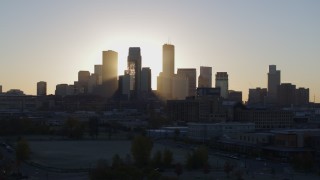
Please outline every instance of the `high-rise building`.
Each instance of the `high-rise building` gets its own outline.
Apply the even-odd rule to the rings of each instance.
[[[122,96],[126,96],[127,99],[131,98],[130,97],[130,79],[131,81],[130,77],[131,78],[129,74],[125,72],[125,74],[121,76],[119,76],[119,92]]]
[[[194,68],[179,68],[177,72],[177,74],[181,77],[186,77],[188,80],[188,84],[189,88],[187,89],[189,89],[188,96],[195,96],[196,94],[196,69]]]
[[[98,80],[99,76],[99,75],[94,73],[89,77],[88,86],[88,93],[92,94],[97,86],[98,84],[99,78]]]
[[[200,66],[200,74],[198,78],[198,87],[206,87],[211,88],[212,86],[212,67],[208,67]]]
[[[277,101],[280,106],[285,107],[292,107],[290,106],[295,105],[296,87],[296,86],[290,83],[283,83],[278,86],[277,95],[278,93],[278,101]]]
[[[221,91],[221,97],[226,98],[228,98],[228,76],[227,72],[217,72],[216,75],[216,80],[215,87],[220,87]]]
[[[68,84],[59,84],[57,85],[56,86],[55,95],[62,96],[66,96],[68,93],[67,94],[68,90]]]
[[[249,89],[248,104],[249,105],[264,105],[265,99],[267,96],[267,88],[262,88],[258,87],[254,89]]]
[[[41,82],[37,82],[37,96],[46,96],[47,94],[47,83],[43,81],[39,81]]]
[[[102,65],[95,65],[94,68],[94,74],[98,75],[97,76],[98,85],[101,85],[102,83]]]
[[[163,74],[167,76],[171,76],[171,78],[174,74],[174,63],[175,65],[174,58],[174,45],[168,44],[164,44],[163,47],[162,55],[163,61],[163,71],[162,69]]]
[[[185,75],[177,74],[172,79],[172,86],[171,84],[172,90],[172,95],[171,99],[176,100],[182,100],[186,99],[186,98],[189,94],[189,83],[188,79]]]
[[[2,85],[0,85],[0,95],[2,92]]]
[[[152,88],[151,90],[151,69],[148,67],[144,67],[143,69],[142,67],[141,74],[141,91],[144,92],[151,92]]]
[[[268,102],[271,103],[276,103],[276,102],[278,95],[278,86],[280,85],[281,81],[281,77],[280,70],[278,70],[276,69],[276,65],[269,65],[268,80]]]
[[[174,66],[175,62],[174,58],[175,54],[174,45],[168,44],[164,44],[162,48],[162,61],[163,65],[162,70],[157,78],[157,92],[160,97],[166,100],[171,99],[172,97],[172,80],[174,76]]]
[[[134,87],[134,94],[137,98],[139,96],[141,89],[141,54],[140,47],[131,47],[129,48],[128,63],[128,69],[129,75],[133,77]]]
[[[90,77],[90,72],[88,71],[79,71],[78,74],[78,88],[81,89],[81,92],[86,93],[88,92],[88,85]]]
[[[299,88],[297,89],[296,90],[296,104],[299,106],[304,106],[309,104],[309,88]]]
[[[103,51],[103,55],[102,74],[102,95],[109,98],[112,97],[117,90],[118,88],[118,53],[114,51],[110,50],[106,51]]]

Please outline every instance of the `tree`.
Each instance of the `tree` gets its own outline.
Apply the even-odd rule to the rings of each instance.
[[[202,146],[198,148],[191,153],[188,153],[186,159],[186,166],[189,170],[202,168],[206,165],[210,165],[208,163],[208,157],[209,159],[207,148],[203,146]]]
[[[175,173],[176,173],[178,177],[178,179],[183,172],[183,169],[181,164],[179,163],[177,163],[175,167]]]
[[[118,154],[115,154],[112,159],[112,166],[113,168],[117,168],[123,165],[124,164],[122,160]]]
[[[16,149],[16,161],[18,166],[20,166],[20,164],[24,161],[29,159],[30,151],[29,145],[28,144],[26,140],[22,139],[21,140],[17,142]]]
[[[228,178],[230,173],[232,170],[233,172],[233,168],[234,168],[232,164],[228,161],[226,161],[224,165],[224,171],[227,175]]]
[[[171,167],[172,162],[173,160],[173,154],[170,150],[166,149],[165,149],[163,153],[163,165],[167,168]]]
[[[150,158],[151,151],[153,147],[153,143],[150,138],[144,136],[138,135],[137,137],[136,135],[132,142],[131,147],[131,151],[135,164],[139,167],[144,167],[148,165]]]
[[[92,138],[94,137],[97,138],[99,134],[99,121],[97,117],[91,117],[89,120],[89,133]]]
[[[83,123],[81,123],[78,119],[71,117],[69,117],[66,121],[64,125],[64,134],[70,138],[78,139],[82,138],[82,137],[84,133],[84,128]]]
[[[152,161],[153,166],[158,168],[161,167],[162,167],[162,155],[161,151],[157,151],[154,155]]]
[[[175,142],[179,137],[180,133],[180,130],[179,129],[175,129],[174,132],[174,138]]]

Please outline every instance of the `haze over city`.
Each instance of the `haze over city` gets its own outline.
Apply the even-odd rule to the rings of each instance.
[[[246,101],[249,88],[267,87],[268,64],[274,64],[282,71],[281,82],[290,82],[300,87],[310,87],[310,101],[314,101],[314,94],[317,102],[320,97],[320,87],[318,83],[319,52],[320,40],[319,1],[269,1],[265,2],[251,1],[187,1],[180,2],[164,1],[155,2],[143,1],[49,1],[33,0],[31,1],[0,1],[0,21],[1,27],[0,40],[0,83],[5,91],[11,89],[21,89],[27,94],[36,94],[36,82],[44,80],[48,83],[48,94],[54,94],[56,84],[63,83],[73,83],[77,78],[78,70],[88,70],[93,73],[94,64],[102,64],[102,51],[107,50],[117,51],[119,55],[119,76],[127,67],[128,47],[141,47],[142,67],[150,67],[152,71],[152,88],[156,89],[156,78],[162,68],[162,45],[168,42],[175,45],[175,68],[197,68],[197,77],[201,66],[213,66],[213,75],[217,72],[228,72],[230,89],[242,91]]]

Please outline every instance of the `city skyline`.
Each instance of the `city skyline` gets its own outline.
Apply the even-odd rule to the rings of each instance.
[[[310,102],[316,95],[316,102],[320,100],[320,87],[317,82],[317,76],[319,64],[319,21],[315,18],[320,16],[317,10],[319,2],[314,1],[300,2],[296,1],[284,2],[271,1],[267,2],[247,2],[242,3],[234,1],[228,2],[217,1],[211,2],[206,1],[196,2],[187,1],[183,3],[166,1],[152,3],[144,1],[140,3],[122,1],[118,3],[112,3],[112,19],[108,13],[108,1],[87,2],[83,1],[57,2],[43,2],[39,1],[23,2],[0,2],[0,22],[3,28],[0,45],[0,58],[2,63],[0,69],[0,83],[5,91],[12,89],[21,89],[27,94],[36,94],[36,83],[40,81],[46,81],[48,94],[54,94],[55,85],[63,83],[72,84],[77,78],[78,71],[83,70],[93,72],[94,64],[101,64],[101,52],[105,50],[113,50],[119,53],[118,64],[119,76],[126,68],[128,47],[141,47],[142,67],[150,67],[152,72],[152,88],[156,89],[156,77],[162,69],[161,53],[161,47],[167,40],[176,47],[175,52],[175,72],[180,68],[196,68],[198,78],[200,66],[208,66],[213,68],[212,74],[219,72],[229,72],[229,89],[243,91],[243,100],[247,99],[249,88],[261,87],[266,89],[268,65],[275,64],[281,71],[281,82],[294,84],[298,87],[310,87]],[[193,15],[186,14],[191,10],[195,10]],[[135,10],[127,9],[133,5]],[[149,10],[154,10],[154,16]],[[150,15],[145,16],[148,11]],[[106,20],[108,25],[104,25]]]

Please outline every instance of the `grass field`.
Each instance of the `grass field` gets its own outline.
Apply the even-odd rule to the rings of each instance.
[[[38,163],[43,164],[54,167],[65,168],[88,168],[94,166],[98,159],[105,159],[111,163],[114,154],[119,154],[125,160],[126,155],[131,153],[130,151],[131,145],[131,141],[91,141],[30,141],[29,144],[32,152],[31,156],[31,160]],[[184,162],[187,151],[181,149],[175,148],[169,148],[173,153],[175,162]],[[167,147],[159,144],[154,144],[153,148],[153,152],[159,150],[163,150]]]

